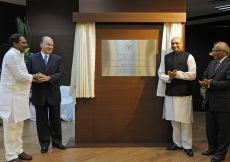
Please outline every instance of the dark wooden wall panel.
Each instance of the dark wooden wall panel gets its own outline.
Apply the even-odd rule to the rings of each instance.
[[[0,45],[9,43],[9,38],[12,34],[17,33],[16,21],[16,17],[18,17],[22,18],[26,17],[26,7],[24,6],[8,3],[4,2],[0,2],[0,19],[1,23],[0,28]],[[3,57],[7,50],[0,49],[0,68],[2,64]]]
[[[72,22],[72,12],[78,12],[79,4],[78,0],[68,0],[68,2],[60,0],[36,0],[30,1],[32,0],[27,0],[27,5],[26,9],[27,13],[27,16],[29,20],[29,24],[33,33],[31,44],[31,52],[35,53],[40,51],[40,41],[43,35],[47,35],[52,37],[54,41],[54,49],[53,53],[57,54],[62,56],[66,72],[66,75],[60,84],[65,85],[70,85],[71,75],[72,62],[74,42],[75,30],[75,23]]]
[[[166,0],[79,0],[79,12],[186,12],[186,1],[184,0],[176,0],[172,1]]]
[[[96,57],[95,88],[95,98],[91,99],[77,99],[76,114],[76,121],[75,140],[76,144],[93,143],[171,143],[171,124],[162,119],[163,98],[160,97],[156,97],[156,92],[158,80],[158,76],[140,77],[125,76],[107,77],[102,76],[102,68],[101,64],[102,56],[101,41],[104,39],[109,39],[113,40],[120,39],[132,39],[136,40],[155,39],[157,40],[157,63],[156,68],[158,68],[160,60],[160,57],[159,53],[161,45],[161,40],[163,24],[117,24],[115,23],[111,24],[96,24],[96,38],[97,42]]]

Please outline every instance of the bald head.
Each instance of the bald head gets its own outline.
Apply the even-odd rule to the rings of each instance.
[[[183,43],[181,38],[177,36],[173,38],[172,37],[171,44],[171,48],[175,54],[176,53],[177,53],[181,51],[182,49]]]
[[[213,50],[213,56],[215,60],[220,60],[228,55],[229,47],[227,43],[223,42],[219,42],[215,44]]]

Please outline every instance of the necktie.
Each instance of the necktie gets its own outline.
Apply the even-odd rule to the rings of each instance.
[[[220,64],[220,62],[218,60],[215,67],[215,72],[216,70]]]
[[[46,66],[47,64],[47,55],[44,56],[44,62]]]

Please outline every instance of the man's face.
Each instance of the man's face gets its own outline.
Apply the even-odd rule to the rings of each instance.
[[[219,43],[215,45],[212,51],[214,59],[216,60],[220,60],[226,56],[226,51],[225,50],[221,50],[220,45]]]
[[[41,49],[44,54],[51,54],[53,50],[54,46],[53,40],[49,38],[46,38],[43,43],[42,45],[41,43]]]
[[[182,43],[180,38],[173,38],[171,42],[171,49],[172,49],[174,53],[180,52],[182,49]]]
[[[14,43],[14,48],[15,48],[21,52],[21,53],[25,52],[26,48],[28,47],[26,39],[24,37],[20,37],[19,42],[18,43],[14,42],[13,45]]]

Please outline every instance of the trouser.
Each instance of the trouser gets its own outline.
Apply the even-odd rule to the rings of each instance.
[[[179,147],[183,147],[185,149],[192,149],[192,123],[190,123],[188,124],[175,121],[171,121],[173,129],[173,142]]]
[[[210,109],[207,104],[205,109],[206,111],[206,134],[208,141],[210,151],[211,150],[216,151],[215,156],[219,157],[220,158],[225,158],[226,155],[228,151],[230,142],[230,113],[228,112],[219,112],[210,110]]]
[[[36,118],[37,130],[39,142],[41,147],[49,147],[50,143],[50,139],[52,139],[52,145],[58,145],[62,144],[62,136],[61,125],[60,108],[60,104],[54,105],[48,105],[47,101],[43,106],[35,106],[36,110]],[[48,110],[49,112],[49,120],[48,117]]]
[[[8,123],[3,120],[4,139],[5,152],[6,152],[5,156],[7,161],[14,159],[19,157],[17,156],[23,152],[22,145],[23,141],[22,140],[22,136],[24,121],[23,121],[16,123]]]

